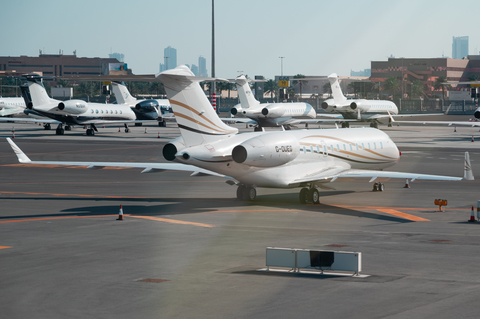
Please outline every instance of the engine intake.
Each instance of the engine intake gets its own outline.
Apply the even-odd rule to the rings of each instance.
[[[334,106],[332,105],[330,105],[326,102],[322,102],[321,106],[323,110],[324,109],[327,112],[333,112],[334,108]]]
[[[352,110],[356,110],[357,108],[357,103],[356,102],[352,102],[350,105],[350,106]]]
[[[81,114],[87,111],[87,106],[85,101],[79,100],[70,100],[62,102],[61,101],[58,105],[59,110],[73,114]]]
[[[165,159],[169,161],[174,161],[178,152],[186,147],[183,140],[183,137],[180,136],[167,144],[163,147],[162,153]]]
[[[272,133],[252,138],[236,146],[232,151],[232,158],[236,163],[259,167],[272,167],[285,164],[295,159],[300,152],[300,146],[298,140],[293,135],[286,133]]]

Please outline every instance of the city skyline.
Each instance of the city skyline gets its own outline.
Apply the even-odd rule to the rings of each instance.
[[[469,54],[478,54],[480,38],[474,31],[476,27],[474,19],[466,19],[465,7],[475,7],[476,1],[468,0],[456,6],[446,1],[418,1],[408,0],[393,3],[376,0],[365,2],[347,0],[341,3],[323,1],[305,0],[297,6],[286,0],[266,0],[262,2],[247,0],[241,6],[225,2],[215,2],[216,66],[216,76],[226,78],[236,77],[240,71],[252,78],[256,75],[263,75],[270,79],[280,74],[282,60],[284,75],[323,75],[333,73],[349,75],[351,70],[369,70],[372,61],[387,60],[390,56],[410,58],[431,58],[449,56],[452,51],[452,37],[469,36]],[[37,56],[40,49],[46,54],[56,54],[61,49],[66,55],[76,51],[78,57],[107,57],[110,52],[120,52],[125,55],[125,61],[136,75],[158,73],[162,50],[169,45],[178,50],[177,64],[192,64],[200,55],[206,58],[206,69],[211,71],[211,1],[180,0],[176,2],[162,3],[152,0],[140,0],[136,6],[125,0],[119,0],[114,3],[88,0],[78,3],[50,0],[43,1],[23,0],[22,7],[13,2],[7,2],[2,5],[2,30],[0,56]],[[45,18],[52,15],[64,16],[69,12],[74,12],[84,18],[69,20],[69,28],[60,28],[55,20]],[[97,32],[109,25],[114,26],[125,14],[142,18],[141,26],[132,19],[122,20],[122,31]],[[18,23],[18,16],[27,21],[40,21],[41,30],[33,32],[31,23]],[[253,23],[232,24],[232,21],[257,21]],[[452,22],[447,29],[441,26],[444,20]],[[300,18],[301,22],[291,23]]]

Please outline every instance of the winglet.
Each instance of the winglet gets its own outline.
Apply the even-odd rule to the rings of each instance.
[[[388,110],[387,112],[391,120],[391,122],[395,122],[394,118],[392,116]]]
[[[465,156],[464,171],[464,175],[463,179],[466,180],[472,181],[474,180],[474,176],[472,170],[469,156],[469,152],[465,152]]]
[[[18,159],[20,163],[27,163],[31,162],[31,161],[19,147],[9,138],[7,138],[7,140],[10,145],[17,156]]]

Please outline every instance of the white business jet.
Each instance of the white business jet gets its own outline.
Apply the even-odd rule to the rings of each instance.
[[[91,103],[80,100],[71,100],[61,101],[50,98],[47,93],[43,85],[41,77],[36,74],[25,75],[28,84],[21,86],[27,109],[24,112],[29,115],[36,116],[42,116],[51,120],[49,121],[23,118],[15,119],[7,119],[22,122],[47,122],[47,130],[52,122],[58,124],[56,131],[56,135],[63,135],[65,130],[69,130],[72,125],[90,126],[86,131],[86,135],[94,135],[97,130],[96,125],[118,123],[125,124],[125,132],[130,132],[127,123],[135,122],[136,118],[135,114],[130,107],[126,105]]]
[[[236,119],[239,121],[252,124],[256,124],[255,131],[262,131],[262,127],[278,127],[282,126],[286,129],[290,129],[290,125],[300,124],[317,123],[315,110],[310,104],[302,102],[282,103],[260,103],[254,96],[248,83],[253,80],[248,80],[245,76],[241,75],[234,80],[240,100],[240,104],[231,109],[231,115],[241,115],[251,120],[244,121]]]
[[[0,97],[0,116],[8,116],[12,115],[21,114],[24,112],[26,106],[23,98],[21,97]]]
[[[391,101],[385,100],[350,99],[346,98],[341,90],[337,74],[334,73],[328,76],[332,91],[333,98],[325,100],[320,106],[327,112],[332,113],[340,113],[340,116],[338,115],[332,117],[337,118],[342,117],[347,120],[355,120],[363,122],[370,122],[370,127],[378,128],[379,120],[383,119],[388,120],[390,126],[394,117],[407,117],[433,115],[443,115],[443,113],[425,114],[402,114],[400,115],[396,104]],[[349,127],[349,121],[342,122],[342,127]],[[324,114],[318,116],[331,117],[331,116]]]
[[[400,155],[395,143],[382,131],[370,128],[303,130],[238,133],[238,129],[229,126],[222,122],[209,102],[199,84],[205,78],[198,78],[185,66],[180,66],[174,69],[165,71],[155,77],[164,84],[169,99],[176,117],[181,136],[166,144],[163,150],[165,159],[179,163],[142,163],[84,162],[32,161],[15,145],[11,139],[7,139],[21,163],[84,166],[90,168],[117,167],[132,167],[143,168],[143,173],[170,170],[189,171],[196,175],[206,174],[225,177],[229,185],[238,185],[237,198],[244,200],[254,200],[257,194],[256,187],[281,188],[300,188],[300,203],[319,203],[319,193],[316,187],[322,187],[332,182],[348,181],[354,178],[366,178],[375,183],[378,191],[383,189],[382,181],[392,178],[419,180],[458,181],[463,178],[437,175],[395,172],[383,170],[398,162]],[[465,153],[464,179],[473,180],[468,153]]]

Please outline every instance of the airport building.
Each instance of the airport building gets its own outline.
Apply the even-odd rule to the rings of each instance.
[[[41,51],[38,57],[20,56],[6,56],[0,57],[0,71],[25,73],[38,72],[42,72],[42,74],[47,76],[82,75],[122,74],[132,74],[131,70],[128,69],[126,64],[114,58],[104,58],[96,57],[92,58],[82,57],[77,57],[75,51],[73,55],[64,55],[62,51],[57,54],[42,54]],[[50,79],[44,79],[48,81]]]
[[[371,74],[370,81],[382,83],[392,76],[402,80],[402,91],[404,98],[408,98],[411,85],[415,80],[419,80],[428,88],[426,93],[433,91],[435,82],[438,77],[443,77],[448,81],[469,81],[473,75],[480,77],[480,56],[476,55],[469,55],[465,59],[441,58],[396,58],[392,57],[385,61],[371,61]]]

